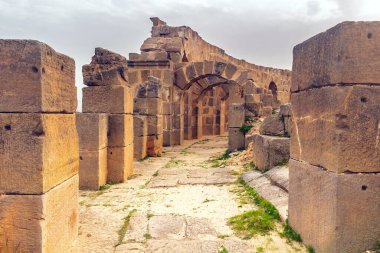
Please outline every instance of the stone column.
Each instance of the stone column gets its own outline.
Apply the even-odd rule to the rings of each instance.
[[[229,139],[228,144],[228,150],[231,151],[238,149],[244,148],[245,146],[245,138],[244,134],[240,130],[241,126],[245,123],[245,113],[244,104],[242,103],[233,103],[229,105],[228,122]]]
[[[75,125],[75,112],[77,105],[75,81],[75,65],[74,60],[62,54],[56,52],[46,44],[37,41],[27,40],[0,40],[0,194],[0,252],[77,252],[78,222],[78,167],[79,162],[78,137]]]
[[[362,252],[372,247],[380,237],[380,146],[379,142],[380,124],[380,22],[344,22],[294,47],[293,70],[291,96],[293,122],[291,140],[290,182],[289,197],[289,221],[291,226],[300,233],[305,243],[313,246],[317,252],[346,253]]]
[[[184,139],[184,99],[183,92],[178,89],[178,88],[174,87],[173,101],[172,108],[172,125],[171,140],[172,138],[173,145],[180,145],[183,143]]]
[[[197,103],[197,139],[202,139],[203,137],[203,103],[202,99],[199,99]]]
[[[84,82],[88,87],[83,88],[83,114],[92,114],[93,119],[96,120],[90,128],[96,128],[93,131],[80,131],[81,135],[88,135],[93,133],[95,135],[104,136],[105,127],[97,129],[102,113],[108,114],[107,164],[107,180],[114,182],[124,182],[127,178],[133,174],[133,117],[132,112],[133,104],[132,91],[128,84],[127,63],[126,58],[120,55],[102,48],[96,48],[95,53],[89,65],[84,65],[82,70]],[[99,176],[104,173],[104,163],[100,160],[104,153],[103,149],[104,143],[98,142],[92,151],[96,151],[98,159],[93,160],[93,173]],[[81,141],[81,151],[84,151],[86,143]],[[81,136],[81,140],[86,138]],[[89,177],[93,176],[90,172]]]
[[[150,156],[157,156],[161,155],[163,147],[163,117],[162,113],[163,109],[162,96],[162,91],[159,79],[154,77],[149,77],[146,82],[137,87],[137,94],[134,100],[134,114],[135,118],[140,117],[142,122],[145,121],[147,126],[147,133],[145,138],[144,135],[140,136],[141,141],[145,142],[146,148],[146,154]],[[135,145],[141,145],[141,143],[136,142]],[[136,132],[138,131],[136,128]],[[140,152],[144,152],[143,150]]]

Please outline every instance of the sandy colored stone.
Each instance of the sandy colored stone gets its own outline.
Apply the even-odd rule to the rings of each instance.
[[[291,104],[289,103],[285,104],[280,105],[280,107],[279,114],[285,117],[290,117],[292,113],[291,112]]]
[[[154,216],[150,219],[149,224],[149,232],[154,239],[181,239],[185,237],[185,230],[186,226],[184,217],[171,215],[167,215],[163,216]]]
[[[329,252],[333,253],[344,252],[350,253],[363,252],[373,246],[379,238],[380,234],[380,223],[378,222],[380,210],[380,174],[338,174],[320,169],[321,168],[294,160],[290,160],[289,205],[289,220],[290,224],[297,232],[301,234],[303,241],[308,245],[312,245],[317,252]]]
[[[290,139],[285,137],[279,137],[255,134],[252,141],[253,149],[254,162],[258,169],[262,170],[262,171],[270,169],[280,162],[289,160]]]
[[[133,100],[131,92],[131,88],[124,86],[93,86],[89,87],[82,88],[83,93],[82,104],[82,111],[88,113],[118,113],[122,114],[127,113],[132,113],[133,109]]]
[[[79,139],[79,149],[89,151],[97,151],[107,147],[108,143],[107,133],[108,129],[108,118],[107,114],[85,113],[76,113],[76,125],[78,133]]]
[[[122,147],[127,146],[133,143],[134,134],[133,119],[133,115],[129,114],[109,114],[109,118],[108,141],[108,147]]]
[[[294,47],[293,52],[293,66],[291,91],[293,92],[332,84],[345,83],[353,84],[356,83],[380,83],[380,74],[378,70],[380,67],[380,38],[380,21],[373,22],[343,22],[324,32],[317,35]]]
[[[245,119],[244,104],[233,103],[229,106],[228,117],[228,126],[231,127],[239,127],[239,128],[245,123]]]
[[[57,112],[72,113],[76,111],[77,105],[77,101],[75,81],[75,63],[73,59],[57,52],[46,44],[33,40],[0,40],[0,74],[0,112]]]
[[[161,134],[157,135],[147,136],[147,145],[146,143],[147,151],[147,155],[153,156],[157,156],[161,155],[163,148],[163,134]]]
[[[137,137],[146,136],[148,133],[147,116],[143,115],[133,115],[133,132],[135,137]]]
[[[271,115],[267,117],[266,117],[262,123],[260,127],[260,134],[264,135],[277,136],[282,136],[286,135],[285,129],[285,125],[283,119],[283,117],[281,117],[278,115]]]
[[[107,160],[108,168],[108,172],[107,181],[118,182],[123,182],[127,180],[129,176],[133,175],[134,166],[133,163],[134,150],[133,149],[135,145],[131,144],[125,147],[108,147]]]
[[[107,148],[103,148],[103,149],[95,151],[84,151],[80,150],[79,171],[79,186],[81,190],[99,190],[99,187],[107,182]]]
[[[11,193],[34,194],[40,194],[47,191],[78,173],[79,160],[78,137],[75,125],[75,114],[21,114],[7,113],[5,114],[0,114],[0,179],[0,192]]]
[[[228,150],[232,151],[237,149],[241,149],[245,147],[245,136],[240,130],[240,128],[230,128],[232,127],[228,128],[228,133],[229,137],[228,142]]]
[[[134,114],[147,115],[155,115],[162,114],[162,99],[160,98],[135,98],[134,101],[134,105],[133,112]]]
[[[150,135],[161,135],[163,132],[163,117],[162,115],[152,116],[154,115],[151,115],[147,116],[147,134]]]
[[[136,136],[135,135],[133,144],[134,146],[134,158],[138,160],[145,158],[147,155],[147,142],[148,136]]]
[[[0,251],[5,253],[22,252],[34,252],[38,253],[49,252],[77,252],[78,248],[78,196],[78,176],[74,176],[42,195],[0,195]]]
[[[292,95],[292,103],[293,121],[291,142],[291,157],[297,160],[301,160],[317,166],[321,166],[331,171],[340,173],[345,171],[358,172],[380,172],[380,127],[379,123],[380,117],[380,87],[369,86],[365,85],[356,85],[348,87],[325,87],[297,93]]]
[[[95,54],[92,58],[91,63],[82,67],[83,81],[85,85],[90,86],[120,85],[128,85],[128,75],[127,71],[128,69],[127,62],[126,58],[118,54],[103,48],[95,48]]]

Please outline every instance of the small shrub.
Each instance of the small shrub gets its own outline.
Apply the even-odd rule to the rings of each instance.
[[[244,133],[242,134],[247,134],[253,126],[251,125],[244,124],[240,127],[239,131],[240,129],[240,132]]]
[[[231,227],[234,230],[240,235],[241,235],[248,239],[258,234],[262,235],[266,235],[275,228],[275,224],[273,219],[271,215],[260,209],[256,210],[249,211],[239,215],[229,218],[228,223]]]
[[[313,247],[309,245],[308,244],[307,248],[306,248],[308,253],[315,253],[315,251]]]

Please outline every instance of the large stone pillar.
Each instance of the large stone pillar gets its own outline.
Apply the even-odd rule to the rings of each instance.
[[[75,65],[74,60],[62,54],[56,52],[47,45],[37,41],[27,40],[0,40],[0,194],[0,252],[77,252],[78,222],[78,167],[79,162],[78,137],[75,125],[75,113],[77,105],[75,81]]]
[[[228,146],[228,150],[231,151],[243,148],[245,147],[245,137],[244,133],[240,131],[240,129],[243,125],[245,122],[245,113],[244,104],[242,103],[232,103],[229,105],[228,122],[228,129],[229,135]]]
[[[300,233],[305,243],[313,246],[317,252],[341,253],[362,252],[372,247],[380,237],[380,146],[379,142],[380,128],[380,22],[344,22],[294,47],[293,70],[291,96],[293,124],[291,138],[290,184],[289,195],[289,221],[291,226]]]
[[[146,146],[146,150],[141,149],[141,153],[135,155],[136,158],[142,158],[143,153],[150,156],[157,156],[161,155],[163,148],[163,115],[162,88],[160,84],[160,79],[153,77],[149,77],[148,80],[139,86],[136,91],[137,94],[134,100],[134,117],[140,119],[141,124],[146,124],[146,135],[139,130],[135,129],[137,134],[139,138],[144,144],[135,142],[135,146]],[[136,123],[135,127],[139,127]]]
[[[96,48],[95,53],[89,65],[84,65],[82,70],[84,83],[87,87],[83,88],[83,99],[82,103],[83,107],[83,121],[79,121],[78,129],[84,127],[80,125],[86,123],[84,119],[87,117],[92,117],[94,121],[87,131],[79,131],[81,140],[80,145],[81,155],[83,159],[86,157],[86,139],[91,137],[81,135],[95,135],[91,138],[98,138],[105,135],[105,130],[108,136],[107,143],[107,155],[104,154],[104,140],[96,143],[91,151],[95,152],[94,157],[88,157],[92,163],[91,169],[86,176],[90,178],[94,177],[100,179],[97,185],[105,183],[103,177],[105,170],[104,156],[106,156],[107,164],[107,180],[114,182],[125,182],[133,173],[133,117],[132,113],[133,103],[132,91],[128,83],[127,64],[126,58],[120,55],[102,48]],[[106,114],[108,118],[108,124],[101,123],[101,114]],[[81,161],[81,170],[85,168],[85,161]],[[82,179],[87,181],[84,177],[87,173],[81,173]],[[104,125],[98,129],[98,124]]]

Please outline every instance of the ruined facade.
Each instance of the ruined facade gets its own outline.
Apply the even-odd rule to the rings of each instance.
[[[78,139],[75,123],[75,113],[77,105],[74,73],[75,69],[74,60],[62,54],[56,52],[47,45],[37,41],[27,40],[0,40],[0,205],[0,252],[77,252],[78,236],[78,168],[79,162]]]
[[[291,97],[293,124],[292,129],[289,192],[289,222],[294,229],[300,233],[305,243],[313,246],[317,252],[361,252],[373,246],[380,237],[380,147],[379,143],[380,125],[380,61],[380,22],[344,22],[294,47],[292,93]]]
[[[152,30],[152,36],[143,42],[140,54],[133,53],[129,54],[128,69],[128,75],[131,86],[135,88],[147,81],[150,76],[158,78],[161,84],[163,109],[163,146],[180,145],[184,139],[195,139],[200,138],[204,135],[214,135],[229,132],[232,137],[230,141],[230,150],[244,147],[244,135],[238,130],[244,123],[244,116],[239,119],[230,119],[230,113],[235,111],[230,109],[232,103],[238,104],[244,109],[242,113],[246,115],[258,116],[271,114],[273,108],[277,108],[281,104],[289,101],[289,94],[291,71],[282,70],[258,66],[232,57],[227,54],[221,49],[205,41],[194,31],[187,26],[175,27],[169,26],[158,18],[152,18],[153,25]],[[135,155],[136,159],[142,157],[140,153]],[[247,84],[252,88],[244,89]],[[156,145],[160,145],[159,140]]]

